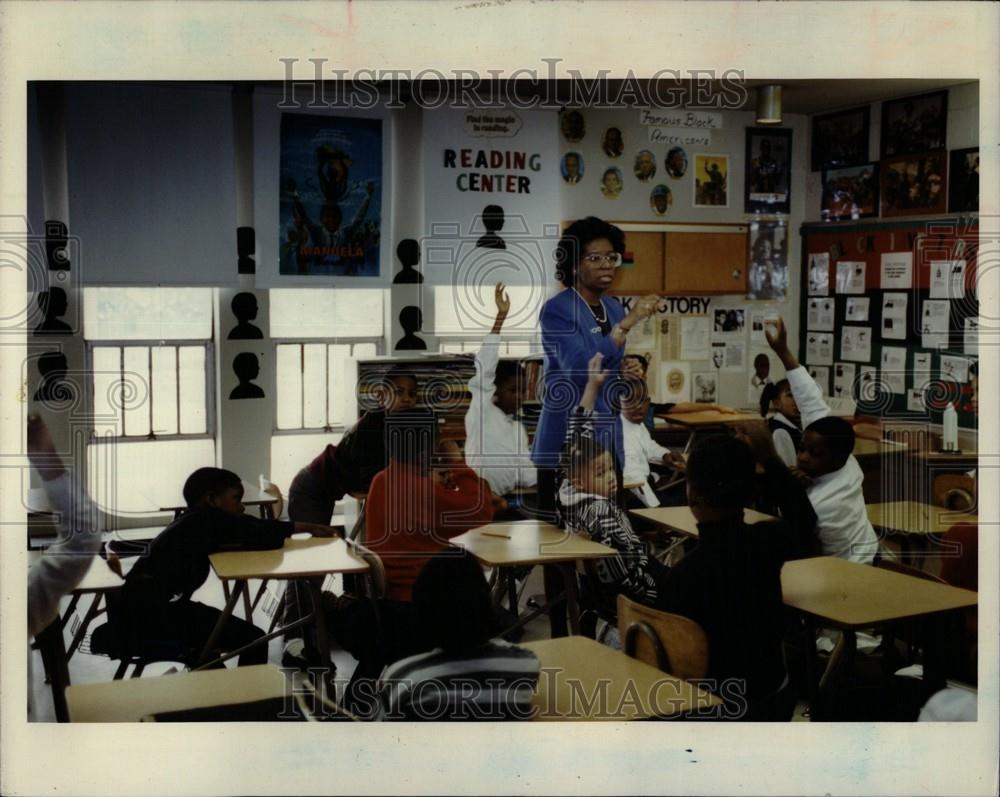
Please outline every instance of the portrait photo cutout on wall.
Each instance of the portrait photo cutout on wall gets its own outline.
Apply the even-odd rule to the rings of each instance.
[[[790,209],[790,182],[792,131],[788,129],[770,129],[748,128],[746,132],[746,169],[744,211],[750,213],[771,213],[788,214]]]
[[[861,165],[869,161],[869,140],[870,106],[814,116],[812,122],[811,171],[817,171]]]
[[[821,217],[824,221],[829,220],[857,219],[877,216],[879,211],[879,163],[869,163],[862,165],[830,170],[823,172],[823,191],[821,203]]]
[[[943,149],[935,152],[886,159],[881,162],[881,216],[886,217],[938,214],[945,212],[947,201],[946,165],[947,154]]]

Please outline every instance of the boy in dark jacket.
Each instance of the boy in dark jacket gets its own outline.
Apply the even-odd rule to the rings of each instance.
[[[196,470],[185,482],[183,493],[188,509],[156,537],[147,555],[139,560],[129,573],[112,612],[112,619],[119,634],[132,650],[152,645],[167,644],[180,649],[184,662],[193,666],[222,614],[219,610],[191,599],[192,594],[205,583],[210,571],[209,554],[233,550],[264,550],[281,548],[290,534],[307,532],[317,537],[331,537],[335,532],[331,527],[308,523],[297,523],[258,519],[244,514],[242,481],[229,470],[207,467]],[[242,647],[264,636],[263,631],[247,621],[230,616],[223,627],[210,657]],[[238,665],[266,663],[267,646],[259,645],[239,655]]]
[[[782,650],[784,610],[780,574],[785,561],[817,554],[816,516],[804,489],[775,454],[767,427],[761,423],[745,428],[742,440],[720,435],[705,438],[693,448],[687,464],[688,503],[698,523],[699,536],[695,548],[672,569],[661,590],[657,607],[691,618],[701,625],[709,640],[710,676],[728,704],[727,714],[749,721],[789,720],[794,706],[794,693],[790,687]],[[755,452],[773,491],[780,496],[781,520],[749,525],[743,520],[743,508],[751,502],[754,490]]]

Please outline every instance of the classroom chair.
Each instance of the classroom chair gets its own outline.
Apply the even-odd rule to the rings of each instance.
[[[617,599],[619,631],[625,653],[684,680],[704,678],[708,673],[709,645],[705,631],[694,621],[685,617],[653,609],[636,602],[620,594]]]

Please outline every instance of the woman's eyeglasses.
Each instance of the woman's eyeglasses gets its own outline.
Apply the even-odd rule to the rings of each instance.
[[[622,257],[620,253],[615,252],[609,253],[592,253],[583,257],[583,261],[591,266],[598,267],[604,265],[609,265],[615,268],[619,267],[622,263]]]

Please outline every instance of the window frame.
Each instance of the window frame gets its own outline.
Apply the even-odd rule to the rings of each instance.
[[[278,346],[300,346],[300,364],[302,360],[301,353],[305,345],[347,345],[352,347],[350,357],[357,363],[358,358],[354,351],[354,346],[372,343],[375,347],[374,357],[382,356],[385,345],[384,336],[368,336],[353,338],[336,337],[324,338],[303,338],[297,339],[289,338],[273,339],[274,362],[278,363]],[[327,424],[320,427],[278,428],[278,384],[274,385],[274,405],[272,417],[272,435],[307,435],[343,433],[350,429],[351,423],[347,422],[331,425],[329,415],[329,374],[327,374],[327,387],[326,400]],[[304,405],[305,393],[303,388],[301,398],[303,423],[305,416]],[[329,362],[328,348],[325,362]],[[277,374],[275,370],[275,381],[277,384]],[[355,397],[357,386],[355,383]]]
[[[204,439],[215,440],[217,435],[217,408],[215,398],[218,378],[215,365],[215,347],[213,338],[206,339],[134,340],[107,339],[85,340],[85,366],[87,382],[86,394],[87,398],[88,444],[172,441]],[[206,431],[198,433],[182,433],[157,435],[152,428],[152,386],[150,386],[150,432],[146,435],[121,435],[104,432],[98,435],[95,418],[95,393],[94,350],[98,348],[118,348],[120,352],[120,372],[124,371],[123,365],[124,349],[131,347],[148,349],[150,371],[153,348],[172,348],[176,350],[183,346],[204,348],[205,352],[205,387]],[[178,431],[180,428],[180,405],[178,392]],[[177,383],[179,392],[180,379]],[[124,432],[124,416],[122,422]]]

